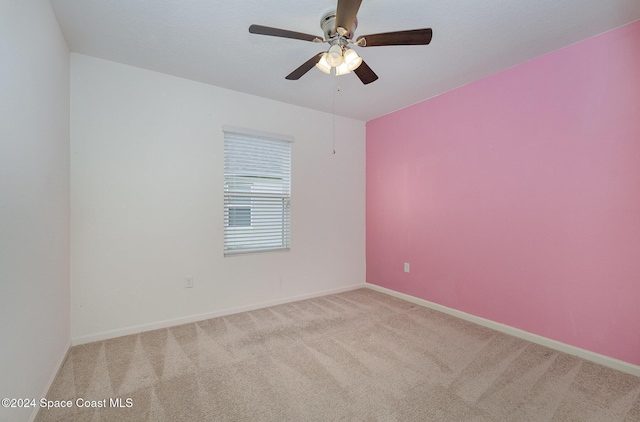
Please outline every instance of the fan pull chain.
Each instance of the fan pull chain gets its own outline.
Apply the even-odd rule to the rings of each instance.
[[[335,84],[335,88],[333,92],[333,114],[332,118],[333,122],[332,121],[333,141],[332,150],[334,156],[336,153],[336,99],[336,92],[340,92],[340,88],[338,84],[337,83],[337,75],[335,78],[336,83]]]

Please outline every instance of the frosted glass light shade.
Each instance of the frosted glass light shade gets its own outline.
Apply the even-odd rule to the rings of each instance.
[[[336,68],[336,75],[338,76],[350,73],[352,71],[350,71],[346,62],[344,62]]]
[[[330,74],[331,68],[331,67],[327,61],[327,53],[324,53],[319,61],[316,63],[316,67],[326,74]]]
[[[346,64],[349,70],[354,70],[360,66],[362,62],[362,58],[358,55],[356,51],[352,49],[346,49],[343,56],[344,57],[344,61]]]
[[[328,64],[333,67],[337,67],[343,63],[342,48],[341,46],[336,44],[336,45],[331,46],[326,55]]]

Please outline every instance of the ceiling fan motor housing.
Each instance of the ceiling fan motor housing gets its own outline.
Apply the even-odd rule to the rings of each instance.
[[[336,31],[335,25],[336,11],[334,10],[324,14],[320,21],[320,26],[323,31],[324,35],[326,41],[328,41],[332,44],[338,44],[346,45],[348,40],[352,39],[354,34],[357,27],[357,17],[354,21],[351,28],[343,28],[349,32],[347,32],[341,35]]]

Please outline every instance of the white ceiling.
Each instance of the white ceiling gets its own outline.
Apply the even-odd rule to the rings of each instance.
[[[640,19],[640,0],[407,0],[401,1],[363,0],[358,16],[359,26],[355,35],[428,27],[433,28],[433,41],[427,46],[354,47],[380,78],[365,87],[354,74],[337,77],[327,75],[314,68],[298,81],[287,81],[284,77],[315,54],[327,48],[325,44],[250,34],[247,29],[252,23],[323,36],[319,23],[323,13],[335,8],[336,0],[238,0],[226,2],[211,0],[50,0],[71,51],[202,82],[229,89],[366,121],[424,100],[491,74],[628,23]]]

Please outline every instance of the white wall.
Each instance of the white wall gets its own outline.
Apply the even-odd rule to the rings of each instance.
[[[72,337],[75,344],[212,316],[306,296],[365,284],[365,123],[361,121],[336,118],[336,155],[332,154],[333,143],[331,115],[87,56],[71,54],[71,105]],[[292,251],[223,258],[223,124],[293,136],[292,201]],[[194,276],[195,288],[186,290],[181,284],[185,276]]]
[[[55,374],[70,344],[69,283],[69,53],[47,0],[0,0],[0,397],[41,397]],[[0,420],[20,421],[28,419],[33,409],[6,409],[0,407]]]

